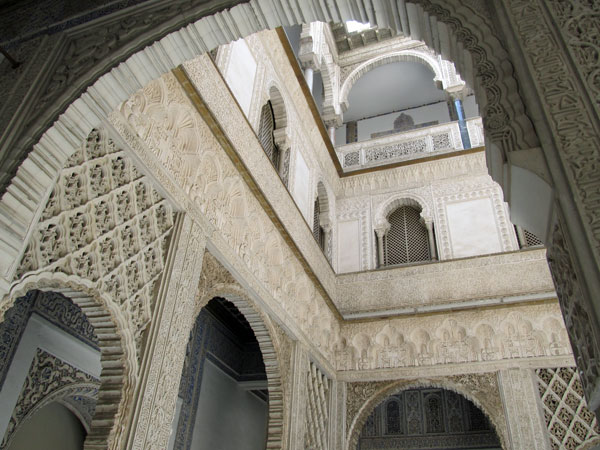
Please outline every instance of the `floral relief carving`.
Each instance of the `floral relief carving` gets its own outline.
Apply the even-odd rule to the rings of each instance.
[[[16,277],[21,278],[32,272],[47,271],[58,271],[83,278],[95,283],[99,290],[109,293],[132,325],[132,329],[138,341],[151,316],[151,297],[154,284],[162,273],[164,257],[164,246],[172,228],[173,216],[171,206],[152,189],[147,179],[138,174],[131,162],[106,134],[103,130],[93,130],[78,151],[70,157],[56,183],[19,266]]]

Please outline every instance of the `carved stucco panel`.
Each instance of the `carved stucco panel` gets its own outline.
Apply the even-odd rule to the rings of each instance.
[[[407,317],[360,323],[345,323],[336,345],[336,368],[341,371],[365,370],[481,362],[552,356],[569,356],[571,352],[558,305],[554,303],[548,304],[459,312],[442,315]]]
[[[133,430],[131,446],[135,449],[162,449],[166,447],[171,430],[171,425],[174,412],[185,355],[186,346],[194,319],[193,311],[199,282],[206,239],[200,229],[189,217],[185,216],[179,219],[170,251],[174,258],[163,293],[157,300],[161,307],[161,314],[156,317],[157,323],[156,332],[153,336],[153,350],[147,371],[143,374],[144,390],[140,392],[138,417]]]
[[[138,342],[138,353],[142,333],[148,324],[152,313],[151,300],[154,286],[163,271],[165,246],[172,228],[173,214],[171,205],[156,192],[147,178],[138,173],[132,160],[113,141],[104,129],[91,131],[87,139],[66,163],[57,180],[29,242],[18,269],[15,280],[45,271],[55,271],[89,280],[99,291],[105,293],[121,310]]]
[[[532,369],[508,369],[499,372],[500,389],[506,413],[513,449],[550,450],[550,444],[544,424],[537,391],[538,389],[535,374]]]
[[[279,302],[286,312],[291,315],[311,340],[326,356],[331,350],[332,336],[337,328],[337,322],[302,267],[268,217],[210,131],[188,102],[181,97],[181,91],[172,75],[167,75],[151,83],[122,106],[121,110],[130,125],[145,142],[148,149],[171,175],[174,190],[182,193],[182,204],[190,200],[227,241],[230,247]],[[165,127],[164,116],[169,117],[173,128]],[[118,131],[126,131],[124,126],[117,121]],[[255,166],[248,169],[262,170],[264,166]],[[174,115],[179,115],[183,120],[179,123]],[[193,76],[202,76],[201,72]]]

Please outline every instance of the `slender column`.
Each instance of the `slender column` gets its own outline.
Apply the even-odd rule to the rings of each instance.
[[[142,364],[139,389],[136,393],[133,421],[129,434],[127,448],[150,450],[167,448],[177,401],[179,385],[185,356],[186,346],[194,320],[195,299],[197,294],[206,239],[199,227],[186,215],[179,215],[176,220],[163,276],[160,282],[155,307]]]
[[[499,372],[499,381],[502,399],[506,415],[509,436],[514,450],[550,450],[549,438],[539,398],[536,376],[532,369],[508,369]]]
[[[460,133],[464,149],[468,149],[471,148],[471,145],[467,127],[463,107],[461,99],[455,99],[454,103],[458,119]]]
[[[332,241],[332,228],[330,223],[326,223],[321,225],[323,232],[324,246],[323,251],[328,261],[331,262],[332,250],[331,239]]]
[[[314,72],[312,68],[308,67],[307,66],[304,70],[304,74],[306,82],[311,93],[312,95],[313,89],[313,82]]]
[[[330,125],[328,128],[328,132],[332,145],[335,146],[335,138],[336,128],[334,125]]]
[[[384,248],[383,241],[386,234],[389,229],[389,226],[375,229],[375,232],[377,237],[378,259],[378,267],[382,267],[385,265],[384,254]]]
[[[437,253],[436,249],[434,233],[433,228],[433,221],[429,220],[425,222],[425,224],[428,232],[429,246],[431,258],[433,260],[437,260]]]

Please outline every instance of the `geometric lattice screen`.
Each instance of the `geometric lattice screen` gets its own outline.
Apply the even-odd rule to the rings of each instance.
[[[544,245],[542,241],[534,234],[528,231],[521,227],[515,225],[515,229],[517,236],[520,248],[535,247]]]
[[[403,264],[422,261],[427,261],[431,259],[429,247],[428,234],[426,227],[420,222],[420,213],[416,209],[409,206],[403,206],[393,211],[388,217],[390,228],[386,234],[384,240],[384,263],[386,266],[399,264]]]
[[[320,224],[321,223],[320,214],[320,202],[318,197],[317,197],[314,204],[313,215],[313,236],[317,242],[321,250],[325,250],[325,234]]]
[[[577,449],[581,444],[598,436],[599,430],[595,415],[587,407],[579,376],[574,368],[563,367],[554,369],[540,369],[536,371],[538,378],[539,391],[543,406],[545,419],[549,432],[552,449]]]
[[[279,168],[279,150],[275,144],[273,134],[275,127],[274,113],[272,107],[271,102],[267,100],[267,103],[262,107],[259,128],[258,138],[266,154],[273,164],[275,168]]]
[[[327,440],[329,420],[329,393],[330,383],[328,379],[318,368],[314,363],[310,362],[307,377],[306,418],[305,441],[305,448],[313,450],[323,450],[327,449]]]
[[[540,246],[544,245],[543,244],[543,243],[537,236],[530,232],[524,229],[523,230],[525,240],[527,247]]]

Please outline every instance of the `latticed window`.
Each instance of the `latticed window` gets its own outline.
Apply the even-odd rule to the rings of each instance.
[[[271,102],[269,101],[261,108],[261,114],[258,137],[264,150],[268,157],[277,169],[279,166],[279,150],[276,145],[274,139],[275,121],[274,114]]]
[[[313,235],[319,246],[323,251],[325,248],[325,234],[323,229],[320,223],[320,212],[319,197],[315,201],[314,207],[313,222]]]
[[[384,265],[390,265],[403,264],[422,261],[427,261],[431,259],[427,228],[421,223],[419,211],[412,207],[408,206],[403,206],[393,211],[388,217],[390,228],[384,239]]]
[[[523,248],[540,246],[544,245],[541,239],[540,239],[534,234],[530,232],[519,226],[515,226],[515,230],[518,238],[519,248]]]

